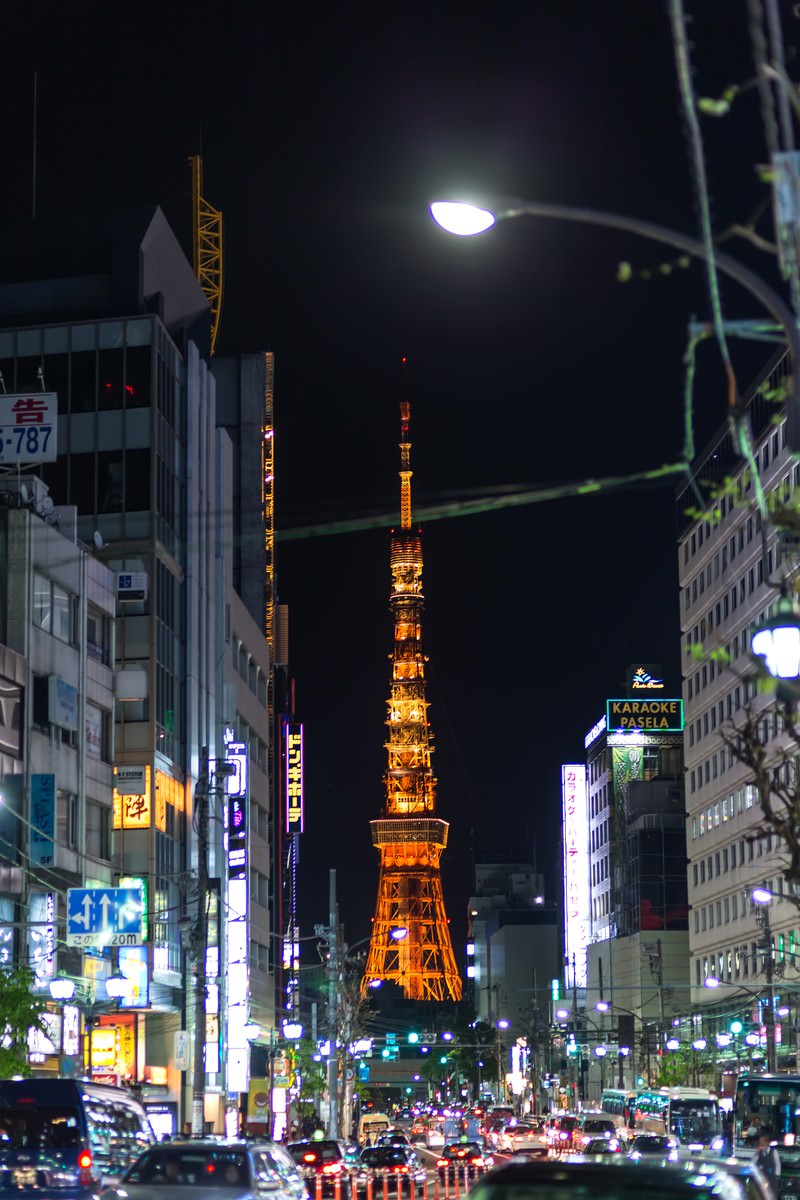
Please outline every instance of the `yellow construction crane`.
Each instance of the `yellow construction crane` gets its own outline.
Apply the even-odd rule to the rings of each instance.
[[[202,157],[197,155],[189,158],[192,174],[192,207],[193,269],[208,300],[211,314],[210,353],[214,354],[221,313],[223,289],[223,259],[222,214],[208,203],[202,196]]]

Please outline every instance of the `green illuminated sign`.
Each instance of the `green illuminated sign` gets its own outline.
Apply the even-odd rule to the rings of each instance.
[[[607,699],[607,733],[620,732],[651,732],[655,733],[682,732],[684,728],[683,699],[629,699]]]

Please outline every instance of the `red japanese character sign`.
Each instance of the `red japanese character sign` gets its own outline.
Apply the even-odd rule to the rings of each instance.
[[[57,461],[57,394],[50,392],[34,392],[14,394],[0,394],[0,465],[19,464],[32,464]]]

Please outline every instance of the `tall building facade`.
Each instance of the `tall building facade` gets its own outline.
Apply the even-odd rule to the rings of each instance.
[[[785,741],[782,726],[773,710],[774,689],[758,692],[749,645],[754,628],[767,617],[777,596],[778,577],[796,573],[796,558],[787,555],[771,524],[761,525],[752,474],[732,452],[729,430],[724,427],[692,466],[692,480],[678,491],[683,687],[686,715],[687,844],[689,865],[691,1006],[696,1018],[713,1022],[715,1012],[726,1028],[733,1008],[763,1031],[767,954],[758,909],[750,900],[753,887],[766,887],[775,894],[769,913],[773,944],[770,950],[776,978],[776,1002],[791,1001],[800,966],[800,923],[794,902],[780,898],[782,850],[775,837],[759,831],[761,812],[750,774],[723,742],[722,731],[730,733],[748,712],[764,715],[760,732],[768,755],[776,758]],[[787,354],[778,351],[743,399],[752,433],[760,483],[770,503],[789,501],[800,485],[800,467],[786,448],[785,424],[773,400],[790,371]],[[793,1039],[778,1035],[779,1056],[793,1052]],[[708,501],[704,517],[697,516],[698,494]],[[714,649],[724,650],[727,663],[708,654]],[[711,990],[704,985],[707,978],[720,983]]]
[[[584,1036],[590,1069],[587,1085],[597,1091],[602,1078],[593,1046],[608,1044],[619,1057],[618,1072],[629,1083],[639,1076],[648,1076],[670,1020],[687,999],[688,916],[683,771],[683,707],[681,699],[673,696],[656,668],[634,665],[628,669],[626,695],[608,699],[605,713],[586,735],[586,809],[583,835],[588,853],[588,911],[582,914],[587,935],[584,979],[582,975],[580,946],[568,953],[566,987],[586,987]]]
[[[240,1094],[247,1090],[251,991],[259,1019],[274,1023],[269,957],[258,949],[271,941],[269,844],[271,731],[266,709],[271,667],[262,611],[255,617],[234,591],[236,531],[232,504],[233,440],[218,428],[215,381],[209,369],[209,304],[160,209],[42,223],[4,234],[0,292],[0,370],[6,392],[48,389],[58,396],[58,459],[40,469],[52,501],[74,513],[75,536],[114,579],[109,654],[116,704],[95,720],[109,778],[95,781],[96,799],[79,780],[77,810],[99,821],[104,871],[88,855],[88,842],[75,846],[79,882],[136,880],[147,898],[147,939],[137,956],[140,993],[135,1062],[123,1071],[112,1053],[108,1071],[135,1085],[175,1123],[190,1111],[196,970],[201,947],[205,947],[203,1011],[205,1123],[213,1129],[236,1127]],[[66,970],[77,981],[84,1004],[97,998],[93,975],[124,964],[114,949],[69,958]],[[102,646],[107,633],[102,622],[90,616],[89,643]],[[128,1003],[101,1019],[120,1029]],[[207,894],[197,894],[201,864],[210,882]],[[204,810],[210,818],[199,839],[196,816]],[[257,965],[251,972],[250,941],[257,946]],[[231,845],[232,820],[239,840]],[[260,465],[261,437],[254,446]]]
[[[373,980],[388,980],[398,984],[407,998],[422,1000],[460,1000],[463,986],[455,964],[442,890],[440,860],[447,843],[448,824],[436,816],[436,780],[431,766],[432,740],[429,729],[422,633],[423,592],[421,536],[412,531],[411,477],[409,429],[410,411],[408,401],[401,402],[400,478],[401,486],[401,528],[391,536],[391,604],[394,626],[391,687],[388,708],[388,767],[385,775],[386,799],[383,817],[371,822],[372,839],[381,856],[376,912],[362,985],[364,991]]]

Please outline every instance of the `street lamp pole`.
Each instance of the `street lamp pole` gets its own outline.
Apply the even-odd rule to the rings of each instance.
[[[664,244],[705,262],[711,257],[717,269],[737,282],[760,302],[782,328],[790,350],[793,370],[792,392],[787,401],[787,443],[791,450],[800,450],[800,328],[789,306],[780,295],[753,271],[715,247],[710,257],[704,242],[658,224],[636,218],[593,210],[535,201],[512,199],[495,207],[451,200],[434,202],[429,208],[434,221],[448,232],[463,236],[484,232],[500,219],[521,216],[556,219],[618,230]]]
[[[774,897],[772,892],[765,888],[755,888],[751,893],[751,900],[754,906],[754,913],[762,932],[762,944],[764,959],[765,978],[767,987],[767,1008],[764,1014],[764,1021],[766,1033],[767,1067],[768,1073],[775,1073],[777,1069],[775,1014],[774,964],[772,932],[769,914],[769,907]]]

